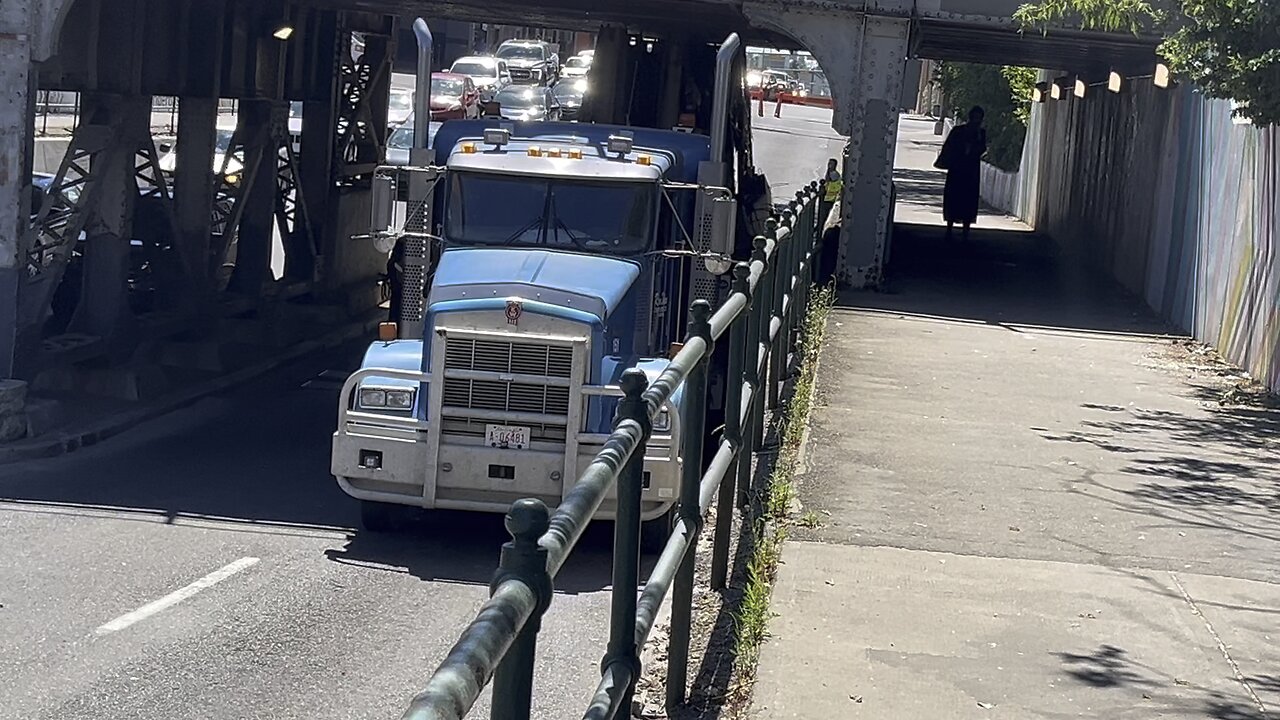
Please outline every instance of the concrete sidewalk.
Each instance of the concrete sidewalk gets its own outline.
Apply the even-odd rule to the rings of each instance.
[[[832,315],[798,495],[820,524],[795,531],[784,549],[773,601],[772,636],[762,651],[752,713],[757,718],[1202,718],[1260,720],[1280,713],[1280,411],[1219,402],[1238,380],[1234,372],[1188,343],[1169,337],[1134,301],[1010,219],[982,219],[970,243],[943,243],[940,228],[917,224],[898,226],[887,293],[845,295]],[[913,222],[936,218],[940,178],[928,167],[938,142],[924,122],[905,120],[901,134],[899,195],[914,206]]]

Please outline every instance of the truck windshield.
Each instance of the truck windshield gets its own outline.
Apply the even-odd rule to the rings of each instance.
[[[585,252],[624,255],[639,254],[649,249],[657,195],[656,185],[611,182],[601,183],[459,172],[452,174],[446,229],[449,242],[458,244],[558,248]]]

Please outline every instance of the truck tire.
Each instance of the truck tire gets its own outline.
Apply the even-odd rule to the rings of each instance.
[[[390,533],[399,530],[402,526],[402,520],[404,516],[404,509],[400,506],[389,503],[361,500],[360,504],[362,525],[366,531],[377,533]]]
[[[658,554],[664,549],[673,529],[678,512],[674,504],[668,511],[661,516],[649,521],[642,522],[641,529],[640,545],[642,554]]]

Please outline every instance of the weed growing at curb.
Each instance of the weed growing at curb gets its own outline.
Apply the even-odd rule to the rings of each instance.
[[[793,393],[780,420],[778,452],[764,490],[764,496],[756,515],[750,519],[754,550],[747,562],[747,579],[734,624],[734,672],[736,679],[731,706],[744,711],[754,680],[759,651],[768,634],[771,590],[781,551],[790,524],[795,493],[793,477],[797,469],[799,454],[813,400],[818,356],[823,342],[827,319],[834,299],[834,289],[826,287],[813,292],[809,310],[802,324],[799,348],[799,374],[793,386]]]

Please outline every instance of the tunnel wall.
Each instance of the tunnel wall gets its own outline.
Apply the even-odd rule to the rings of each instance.
[[[1169,322],[1216,348],[1274,391],[1280,390],[1280,127],[1258,128],[1233,122],[1229,102],[1209,99],[1190,86],[1167,90],[1141,83],[1120,94],[1103,92],[1035,106],[1020,171],[1012,176],[988,169],[984,176],[984,198],[1097,259],[1121,282]]]

